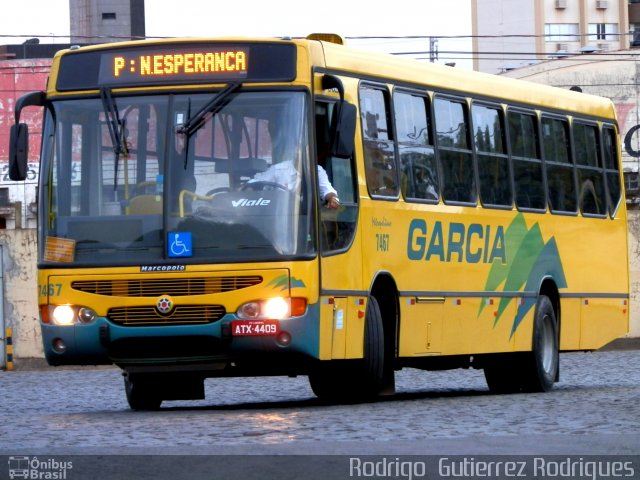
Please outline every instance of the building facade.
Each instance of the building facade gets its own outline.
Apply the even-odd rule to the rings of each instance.
[[[474,62],[474,70],[490,73],[498,73],[541,61],[578,53],[605,52],[623,50],[636,43],[640,44],[640,2],[625,0],[472,0],[472,23]]]
[[[100,43],[130,39],[141,39],[145,37],[144,0],[70,0],[70,14],[71,42],[80,44],[87,43]]]

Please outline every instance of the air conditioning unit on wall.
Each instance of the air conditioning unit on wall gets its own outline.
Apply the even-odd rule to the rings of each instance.
[[[567,8],[567,0],[555,0],[555,8],[558,9],[563,9]]]
[[[568,51],[569,47],[567,43],[557,43],[556,46],[556,51]]]
[[[596,3],[596,9],[607,9],[608,7],[608,0],[597,0]]]

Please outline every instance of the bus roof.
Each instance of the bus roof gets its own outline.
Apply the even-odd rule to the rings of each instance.
[[[615,120],[616,116],[614,105],[610,99],[542,84],[485,73],[471,71],[433,63],[420,62],[397,57],[393,55],[364,51],[322,41],[325,58],[325,65],[327,69],[345,70],[355,74],[378,78],[382,81],[404,82],[453,93],[458,93],[500,102],[505,102],[563,110]],[[393,72],[392,76],[385,72]]]
[[[476,98],[525,106],[555,109],[609,119],[615,121],[616,115],[614,106],[610,99],[527,81],[403,58],[389,54],[373,52],[354,48],[329,41],[310,39],[290,39],[235,37],[220,37],[218,38],[177,38],[133,41],[95,45],[58,51],[54,59],[54,75],[57,74],[57,68],[61,56],[81,52],[134,47],[142,45],[167,45],[185,43],[252,43],[273,42],[292,43],[309,52],[309,59],[313,67],[344,73],[377,81],[418,86],[445,92],[472,96]],[[316,34],[310,38],[319,38]]]

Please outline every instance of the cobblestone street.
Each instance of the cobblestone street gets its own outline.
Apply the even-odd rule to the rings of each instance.
[[[19,451],[67,454],[90,453],[201,453],[368,454],[487,453],[640,454],[640,350],[562,354],[561,359],[561,382],[547,394],[489,395],[482,371],[466,370],[427,372],[408,369],[397,372],[397,394],[372,403],[337,406],[322,406],[312,394],[306,378],[271,378],[211,379],[206,381],[206,400],[191,402],[165,402],[158,412],[135,412],[130,410],[125,398],[121,373],[117,368],[83,369],[44,369],[0,373],[1,406],[0,431],[0,451],[10,455]]]

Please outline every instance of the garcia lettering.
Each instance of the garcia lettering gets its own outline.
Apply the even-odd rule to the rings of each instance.
[[[443,262],[490,263],[496,261],[507,263],[504,228],[500,225],[494,228],[490,225],[474,224],[467,225],[455,222],[444,224],[439,221],[434,222],[430,230],[426,221],[422,219],[413,219],[410,223],[408,232],[407,255],[410,260],[439,260]]]

